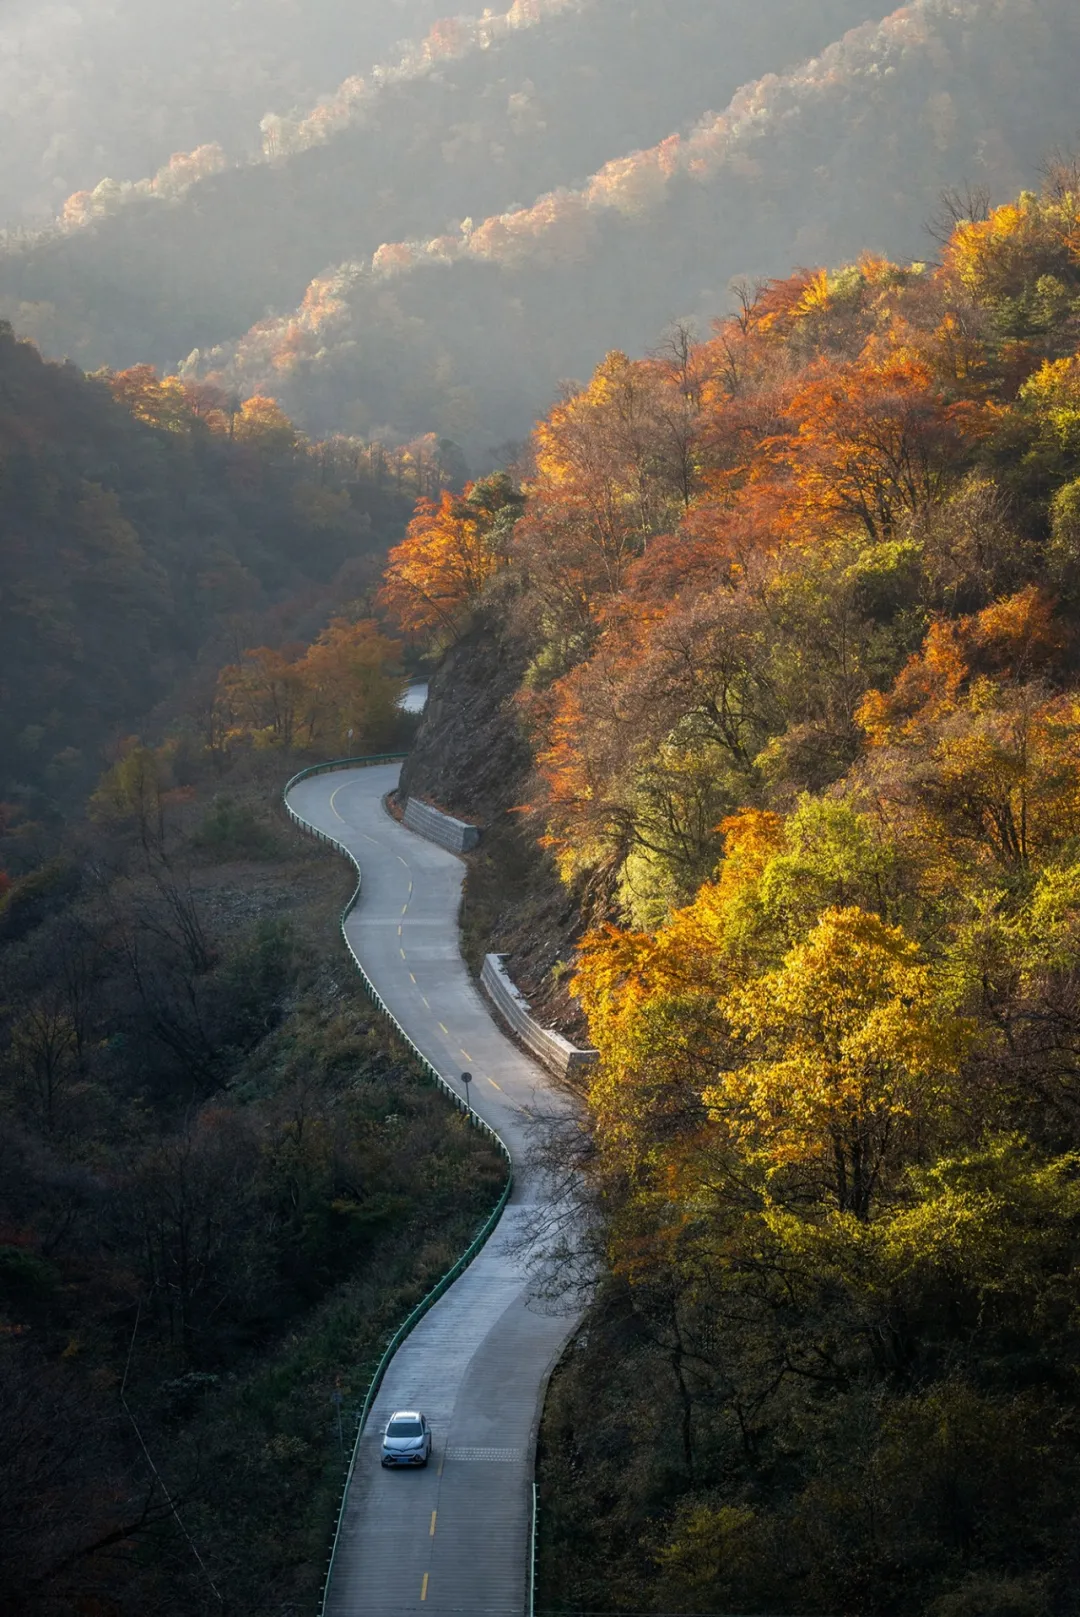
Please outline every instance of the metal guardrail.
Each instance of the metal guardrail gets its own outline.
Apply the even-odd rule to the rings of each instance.
[[[532,1503],[529,1568],[528,1601],[527,1617],[535,1617],[536,1570],[537,1532],[538,1504],[538,1484],[534,1481],[532,1485]]]
[[[283,798],[287,814],[300,829],[337,850],[353,864],[357,878],[355,889],[345,905],[340,918],[341,933],[369,997],[417,1059],[426,1076],[441,1088],[473,1125],[497,1146],[508,1164],[507,1182],[494,1209],[464,1253],[417,1305],[391,1338],[373,1374],[362,1408],[337,1513],[332,1548],[319,1606],[324,1617],[345,1506],[368,1416],[394,1353],[422,1318],[471,1263],[498,1224],[513,1188],[513,1162],[505,1142],[420,1051],[386,1004],[368,976],[348,936],[345,923],[360,900],[363,876],[357,859],[345,845],[305,820],[289,805],[288,794],[301,780],[340,769],[371,767],[404,760],[405,753],[391,753],[357,758],[342,759],[307,767],[292,777],[284,787]],[[530,1573],[530,1613],[533,1605],[533,1577]],[[533,1531],[535,1539],[535,1485]]]

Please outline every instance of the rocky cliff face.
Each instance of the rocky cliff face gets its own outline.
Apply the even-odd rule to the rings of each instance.
[[[508,644],[494,624],[485,620],[449,650],[430,681],[428,700],[412,751],[402,769],[400,795],[427,798],[455,815],[487,825],[521,801],[532,766],[531,754],[513,704],[525,668],[524,652]]]
[[[515,700],[525,670],[526,652],[503,637],[496,622],[485,619],[448,651],[430,681],[428,701],[413,748],[403,767],[399,797],[418,796],[484,827],[480,847],[466,858],[468,869],[462,917],[464,953],[476,973],[487,951],[507,954],[508,970],[541,1021],[578,1041],[586,1035],[580,1009],[567,993],[562,964],[570,959],[583,926],[579,898],[562,884],[550,858],[538,844],[539,827],[533,817],[517,812],[529,799],[534,763]]]

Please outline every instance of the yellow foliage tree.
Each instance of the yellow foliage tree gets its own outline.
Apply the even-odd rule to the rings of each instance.
[[[813,1197],[861,1219],[868,1218],[875,1200],[889,1189],[893,1170],[928,1145],[955,1098],[954,1081],[970,1034],[967,1026],[943,1003],[930,970],[904,932],[855,907],[827,910],[805,940],[790,951],[780,968],[739,986],[725,999],[724,1010],[745,1058],[704,1092],[711,1119],[733,1135],[747,1159],[760,1167],[779,1199]]]
[[[226,739],[252,738],[257,745],[292,747],[303,733],[307,706],[307,691],[297,647],[280,650],[268,647],[245,649],[242,661],[221,670],[218,683],[218,705],[224,720]]]
[[[148,851],[160,849],[164,841],[166,808],[170,805],[186,800],[190,795],[187,789],[173,787],[167,750],[147,747],[132,736],[124,745],[121,755],[105,774],[89,801],[90,818],[101,824],[135,827],[143,847]]]
[[[374,620],[366,619],[353,623],[337,617],[309,648],[298,668],[308,698],[306,720],[308,741],[342,753],[383,743],[392,727],[404,681],[395,671],[399,660],[399,645],[380,634]]]
[[[256,394],[244,401],[233,423],[233,435],[236,441],[248,444],[263,455],[276,456],[287,454],[296,448],[299,442],[298,434],[291,421],[275,400]]]

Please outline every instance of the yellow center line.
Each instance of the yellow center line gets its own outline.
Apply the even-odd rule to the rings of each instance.
[[[349,783],[343,783],[332,793],[329,802],[331,808],[338,819],[344,823],[344,818],[337,810],[335,804],[335,800],[337,796]]]
[[[399,937],[403,936],[403,930],[401,925],[399,924],[397,931]]]
[[[430,1005],[425,996],[421,995],[422,1002],[426,1008],[430,1010]]]
[[[410,972],[409,974],[411,982],[415,985],[417,981],[413,973]]]
[[[402,959],[406,958],[405,952],[403,948],[399,946],[399,952]]]
[[[406,904],[402,909],[401,913],[403,917],[407,912],[408,905]]]
[[[426,1601],[429,1579],[429,1573],[425,1572],[423,1578],[421,1593],[420,1597],[421,1601]]]
[[[443,1022],[439,1022],[438,1025],[441,1030],[445,1035],[449,1036],[448,1030]]]
[[[501,1092],[501,1086],[488,1076],[487,1080],[492,1086]]]
[[[471,1061],[472,1059],[468,1051],[463,1048],[460,1048],[460,1052],[467,1061]]]
[[[429,1534],[430,1537],[434,1537],[436,1528],[437,1508],[431,1512],[431,1518]]]

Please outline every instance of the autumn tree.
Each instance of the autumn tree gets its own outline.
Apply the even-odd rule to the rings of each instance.
[[[737,1135],[747,1159],[759,1165],[778,1198],[803,1195],[811,1185],[839,1210],[867,1220],[878,1197],[890,1193],[898,1164],[927,1148],[953,1101],[951,1084],[964,1051],[967,1031],[950,1013],[916,947],[902,932],[860,909],[830,909],[777,970],[736,988],[725,1001],[726,1015],[749,1060],[728,1070],[704,1095],[713,1119]]]
[[[235,736],[250,735],[258,745],[292,747],[304,729],[307,711],[307,690],[300,666],[301,647],[292,646],[281,650],[269,647],[252,648],[244,652],[243,661],[224,668],[219,677],[220,702],[228,715],[229,732]]]
[[[384,744],[392,727],[403,682],[398,672],[399,646],[380,633],[374,619],[350,620],[336,617],[307,649],[295,644],[280,648],[260,647],[245,651],[242,662],[226,666],[219,674],[215,712],[225,743],[249,740],[257,747],[318,746],[335,753]]]
[[[677,524],[696,482],[693,449],[693,424],[699,409],[702,385],[690,340],[684,337],[665,358],[635,364],[618,351],[607,356],[587,387],[559,404],[535,430],[533,445],[535,470],[527,485],[528,511],[515,542],[515,551],[527,575],[530,603],[545,615],[551,639],[588,637],[605,603],[621,591],[632,562],[644,552],[650,540]]]
[[[404,682],[396,672],[399,645],[380,634],[373,619],[354,621],[336,617],[309,647],[300,664],[300,676],[307,694],[306,745],[319,744],[331,752],[360,752],[384,745],[392,728]]]
[[[773,450],[790,473],[797,501],[792,513],[795,522],[836,518],[858,521],[871,543],[894,538],[901,521],[928,510],[942,497],[963,466],[970,441],[987,428],[977,409],[965,400],[949,401],[927,363],[916,353],[871,341],[856,364],[840,367],[822,364],[814,368],[791,402],[792,431],[779,438]]]
[[[147,853],[160,851],[164,844],[166,812],[170,804],[182,802],[187,794],[173,784],[167,748],[148,748],[135,738],[130,738],[124,745],[121,756],[105,774],[90,800],[89,809],[91,817],[104,824],[133,825],[143,848]]]
[[[461,497],[445,489],[437,500],[421,496],[404,540],[389,553],[382,598],[383,604],[405,632],[441,641],[453,639],[460,631],[493,576],[506,563],[508,537],[522,504],[507,474],[498,474],[468,485]]]

